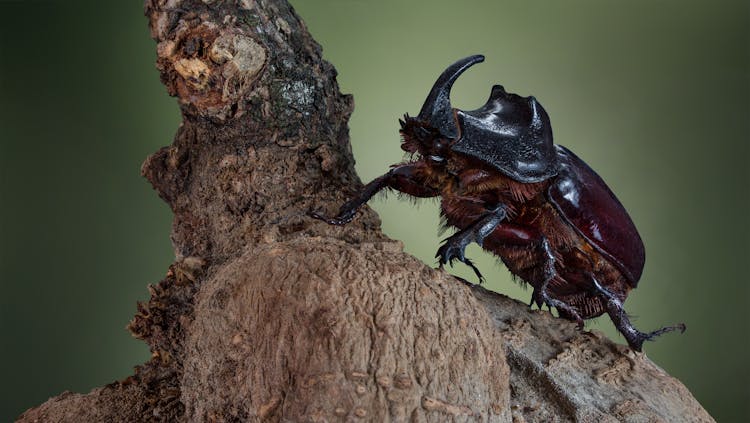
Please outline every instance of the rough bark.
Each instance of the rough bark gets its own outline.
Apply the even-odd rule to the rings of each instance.
[[[157,47],[157,67],[170,94],[178,97],[184,118],[172,144],[147,158],[141,171],[175,213],[172,236],[176,257],[165,278],[151,289],[151,300],[140,305],[129,329],[149,345],[154,356],[130,377],[86,394],[65,393],[23,414],[19,421],[406,421],[644,421],[713,421],[685,388],[646,358],[595,333],[577,331],[573,324],[478,287],[470,287],[404,253],[400,243],[381,234],[377,216],[366,207],[352,224],[337,229],[307,217],[311,209],[332,211],[362,184],[354,173],[346,123],[354,102],[338,90],[335,70],[321,58],[321,50],[285,0],[200,1],[196,0],[147,0],[145,9]]]

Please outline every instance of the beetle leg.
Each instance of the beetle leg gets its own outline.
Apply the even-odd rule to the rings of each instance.
[[[481,283],[485,280],[473,262],[465,257],[465,249],[471,242],[475,242],[482,247],[484,239],[497,228],[500,223],[507,218],[507,213],[504,205],[498,205],[496,208],[488,212],[474,223],[454,234],[445,240],[443,245],[439,248],[435,256],[439,262],[439,266],[441,270],[446,263],[452,265],[453,260],[457,259],[472,268]]]
[[[556,275],[555,264],[556,260],[547,238],[543,236],[540,245],[544,258],[544,279],[539,287],[534,287],[530,308],[535,302],[541,310],[543,303],[550,307],[554,307],[563,312],[573,320],[575,320],[579,329],[583,329],[585,323],[575,308],[563,301],[554,298],[549,295],[547,291],[550,282]]]
[[[547,291],[548,286],[551,280],[556,276],[555,265],[556,260],[554,255],[551,250],[548,239],[543,236],[540,245],[541,250],[544,257],[543,276],[544,278],[539,288],[534,288],[530,305],[536,304],[540,310],[544,304],[550,306],[549,302],[545,300],[549,298]]]
[[[424,198],[438,196],[440,192],[428,186],[421,181],[418,173],[420,169],[418,165],[410,164],[395,167],[385,174],[375,179],[366,185],[356,196],[345,203],[341,206],[337,215],[331,218],[326,217],[318,212],[311,212],[310,215],[315,218],[326,222],[333,225],[343,225],[351,222],[358,210],[376,194],[385,188],[389,188],[417,197]]]
[[[684,332],[686,329],[685,323],[681,323],[673,326],[669,326],[647,333],[640,332],[632,324],[622,305],[622,301],[612,292],[600,285],[596,278],[591,275],[592,284],[597,293],[606,299],[607,303],[607,312],[618,330],[625,338],[631,348],[636,351],[641,351],[643,342],[647,340],[651,340],[660,335],[669,332],[677,330]]]

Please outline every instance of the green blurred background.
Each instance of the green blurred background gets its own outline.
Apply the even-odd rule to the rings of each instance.
[[[324,56],[337,67],[342,91],[355,94],[356,108],[351,120],[351,137],[359,175],[368,181],[401,159],[396,120],[403,112],[417,113],[435,77],[452,61],[473,53],[484,53],[488,60],[467,72],[454,87],[454,106],[471,109],[484,103],[492,83],[502,83],[509,91],[536,96],[551,116],[557,142],[573,149],[603,176],[629,210],[647,246],[647,263],[641,284],[625,304],[642,330],[682,321],[689,327],[684,335],[667,335],[645,347],[649,357],[684,383],[719,422],[750,421],[748,285],[746,270],[750,254],[748,135],[750,128],[750,9],[747,1],[466,1],[297,1],[292,2],[324,49]],[[176,100],[167,96],[154,67],[155,45],[149,36],[140,1],[0,1],[0,150],[0,421],[10,421],[26,409],[66,390],[83,392],[131,374],[133,366],[148,359],[148,349],[123,329],[135,311],[135,301],[147,299],[146,285],[161,279],[173,257],[169,240],[171,213],[138,172],[145,156],[170,142],[180,120]],[[425,202],[418,208],[392,197],[373,201],[388,235],[403,240],[407,250],[430,264],[438,243],[436,202]],[[527,302],[530,292],[511,282],[505,269],[475,246],[468,250],[488,278],[488,287]],[[606,317],[587,324],[623,342]],[[455,272],[473,281],[471,272],[459,267]]]

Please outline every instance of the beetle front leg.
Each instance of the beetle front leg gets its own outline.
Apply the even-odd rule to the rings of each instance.
[[[444,244],[439,248],[435,256],[439,261],[441,270],[446,263],[452,265],[453,260],[457,259],[472,268],[479,279],[481,283],[485,280],[473,262],[465,257],[465,249],[471,242],[475,242],[482,247],[484,239],[497,228],[500,223],[507,218],[507,213],[504,205],[498,205],[496,208],[490,211],[470,226],[454,234],[445,240]]]
[[[673,326],[669,326],[647,333],[641,332],[634,327],[630,321],[623,307],[622,302],[615,294],[600,285],[598,281],[592,275],[591,278],[594,289],[605,298],[607,307],[608,314],[618,330],[625,338],[629,346],[636,351],[641,351],[643,342],[647,340],[651,340],[660,335],[669,332],[677,330],[684,332],[686,329],[685,323],[681,323]]]
[[[341,206],[337,215],[331,218],[326,217],[317,212],[312,212],[311,216],[315,218],[326,222],[333,225],[343,225],[349,223],[354,217],[359,209],[375,195],[382,190],[386,188],[390,188],[416,197],[424,198],[438,196],[440,192],[422,183],[419,176],[420,166],[410,164],[395,167],[385,174],[375,179],[366,185],[356,196],[345,203]]]

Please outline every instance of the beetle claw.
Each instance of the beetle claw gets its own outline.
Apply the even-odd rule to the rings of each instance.
[[[484,282],[484,278],[481,273],[471,260],[465,257],[465,248],[468,243],[464,237],[449,237],[445,242],[438,250],[435,256],[439,261],[441,270],[445,264],[449,264],[452,268],[454,260],[457,260],[465,264],[471,268],[477,276],[480,284]]]
[[[471,260],[467,259],[464,259],[463,262],[470,267],[474,271],[477,276],[479,280],[479,284],[483,284],[485,280],[483,276],[478,269]]]
[[[341,226],[350,223],[354,217],[354,213],[341,215],[331,218],[325,216],[319,212],[315,211],[309,212],[309,216],[314,218],[325,222],[332,225]]]
[[[563,301],[551,297],[547,292],[548,281],[542,284],[539,288],[535,287],[532,296],[530,308],[535,302],[540,311],[545,304],[550,308],[555,307],[560,315],[563,317],[576,322],[577,328],[579,330],[583,330],[584,326],[584,321],[576,308]]]
[[[625,336],[629,346],[636,351],[642,351],[642,346],[645,341],[652,341],[657,337],[665,333],[666,333],[678,330],[682,333],[686,330],[686,326],[683,322],[676,325],[664,327],[648,333],[644,333],[637,330],[628,322],[625,325],[625,331],[620,330]],[[618,325],[618,331],[620,328]],[[626,330],[630,329],[630,331]]]
[[[545,304],[544,298],[541,294],[541,289],[539,289],[535,288],[532,294],[530,304],[529,302],[529,307],[532,308],[535,304],[539,310],[543,310],[542,309]]]

